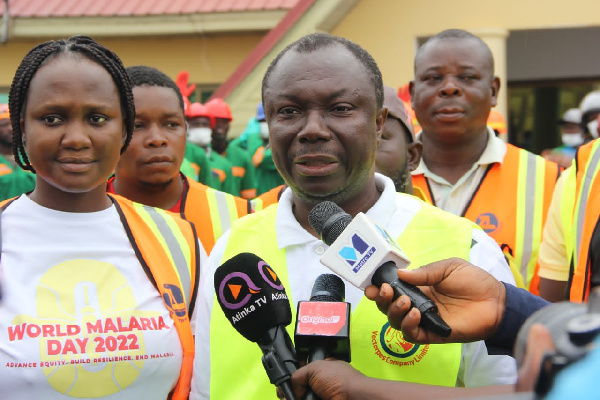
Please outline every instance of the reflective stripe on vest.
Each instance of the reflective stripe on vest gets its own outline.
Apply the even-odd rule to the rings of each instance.
[[[251,212],[256,212],[260,211],[264,209],[272,204],[278,203],[279,199],[285,188],[285,185],[280,185],[262,194],[254,199],[250,200],[250,204]]]
[[[575,199],[573,211],[573,229],[571,234],[572,268],[569,291],[571,301],[576,302],[586,301],[588,297],[590,288],[590,258],[589,253],[592,236],[600,215],[600,178],[598,174],[600,170],[600,140],[595,140],[579,148],[576,158],[575,188]]]
[[[197,239],[193,225],[163,210],[135,203],[116,195],[109,195],[115,205],[136,255],[151,280],[160,293],[172,318],[182,346],[182,362],[180,374],[177,384],[172,393],[172,399],[183,400],[189,397],[195,349],[193,335],[190,324],[189,316],[193,310],[198,286],[199,266]]]
[[[507,144],[507,151],[502,164],[497,163],[490,166],[477,189],[463,211],[462,215],[478,224],[507,252],[509,248],[513,256],[509,256],[512,271],[517,283],[521,282],[521,287],[525,286],[533,292],[537,292],[537,277],[537,257],[543,229],[555,184],[559,174],[558,166],[522,149]],[[433,199],[427,180],[423,175],[413,176],[413,184],[423,190],[428,199]],[[499,193],[501,187],[503,192]]]
[[[201,242],[208,255],[210,253],[216,241],[225,231],[231,227],[232,222],[245,215],[248,214],[249,205],[248,200],[244,199],[216,190],[187,178],[188,186],[182,197],[181,214],[182,218],[194,223],[198,232]]]
[[[386,327],[387,319],[376,307],[375,303],[363,298],[352,314],[351,332],[352,350],[352,365],[370,376],[379,378],[451,386],[456,384],[461,358],[461,344],[453,344],[418,346],[405,342],[399,333]],[[222,312],[215,297],[213,301],[210,338],[211,358],[210,398],[221,399],[249,398],[254,399],[276,398],[274,390],[260,361],[262,354],[257,345],[244,339],[231,325]],[[472,239],[472,229],[480,229],[470,222],[424,204],[422,210],[418,212],[399,237],[398,242],[407,252],[415,267],[444,258],[455,256],[468,259]],[[275,225],[278,205],[235,222],[221,263],[238,253],[248,251],[256,254],[272,266],[284,286],[290,299],[294,321],[296,311],[295,302],[301,299],[294,299],[290,289],[285,249],[278,249]],[[293,339],[294,322],[287,329]],[[408,349],[403,355],[393,355],[403,350],[404,346]],[[447,235],[450,229],[453,235]],[[252,385],[244,384],[252,381]]]

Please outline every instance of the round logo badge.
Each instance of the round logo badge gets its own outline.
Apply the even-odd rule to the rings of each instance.
[[[497,229],[499,225],[497,217],[492,213],[483,213],[477,217],[476,222],[487,234],[494,232]]]

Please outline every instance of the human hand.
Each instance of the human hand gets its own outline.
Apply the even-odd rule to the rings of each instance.
[[[518,372],[518,380],[516,386],[517,392],[529,392],[534,390],[537,381],[542,368],[547,368],[547,365],[542,366],[542,362],[546,354],[553,354],[555,351],[554,341],[550,332],[544,325],[538,324],[533,324],[530,329],[527,339],[527,344],[524,357],[523,362]]]
[[[501,322],[505,307],[506,294],[504,285],[482,269],[458,257],[439,261],[411,270],[399,270],[398,275],[401,280],[419,287],[437,305],[439,314],[452,329],[451,335],[446,338],[436,335],[419,326],[421,316],[419,310],[411,307],[410,300],[407,296],[401,296],[392,303],[393,289],[387,284],[383,284],[380,289],[372,285],[366,288],[365,295],[370,299],[376,301],[378,308],[387,315],[391,326],[402,331],[406,340],[416,343],[468,342],[487,339],[493,335]]]
[[[321,399],[326,400],[347,400],[351,398],[352,387],[363,386],[360,382],[365,381],[369,379],[346,362],[338,360],[319,360],[308,364],[295,371],[292,375],[291,380],[296,397],[299,399],[303,398],[309,388]]]

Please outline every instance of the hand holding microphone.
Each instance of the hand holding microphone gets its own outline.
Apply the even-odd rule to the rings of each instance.
[[[387,232],[375,224],[361,212],[354,219],[333,202],[326,201],[318,204],[312,209],[309,215],[309,222],[315,231],[330,248],[322,257],[321,262],[354,285],[364,290],[368,285],[373,284],[379,287],[384,283],[389,283],[394,292],[394,300],[403,294],[411,299],[411,306],[418,309],[421,313],[420,325],[433,333],[442,337],[448,337],[451,333],[451,329],[438,313],[437,306],[417,287],[400,280],[397,275],[398,265],[407,266],[410,262],[406,256]]]

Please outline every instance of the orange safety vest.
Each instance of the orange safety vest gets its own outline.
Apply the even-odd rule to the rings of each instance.
[[[593,234],[600,217],[600,178],[598,174],[600,170],[600,140],[594,140],[579,148],[575,158],[576,178],[575,204],[573,210],[573,233],[571,238],[565,238],[573,241],[573,251],[571,259],[570,275],[568,283],[568,291],[571,302],[586,302],[590,291],[591,271],[590,246]]]
[[[260,211],[273,204],[278,203],[281,196],[287,185],[280,185],[270,190],[251,200],[250,199],[250,204],[251,212],[256,212]]]
[[[133,202],[119,195],[107,194],[115,206],[125,229],[128,238],[139,261],[152,283],[160,293],[173,320],[182,346],[183,357],[179,379],[170,396],[174,400],[186,400],[190,392],[195,350],[194,339],[189,318],[193,311],[198,288],[199,272],[199,252],[198,239],[193,224],[179,218],[172,213],[163,210]],[[3,211],[15,198],[0,202],[0,211]]]
[[[248,200],[223,192],[216,190],[195,181],[189,178],[185,177],[188,184],[182,195],[181,202],[181,210],[180,214],[183,219],[193,222],[197,228],[200,240],[208,255],[209,254],[218,238],[231,227],[232,222],[251,212],[251,206]]]
[[[498,163],[490,164],[481,181],[461,215],[476,223],[490,236],[495,240],[509,258],[512,270],[517,282],[521,281],[524,287],[537,294],[539,277],[538,273],[537,257],[543,229],[556,181],[560,172],[558,165],[507,143],[507,151],[502,164]],[[413,185],[423,191],[428,201],[435,205],[427,178],[422,174],[413,176]]]

